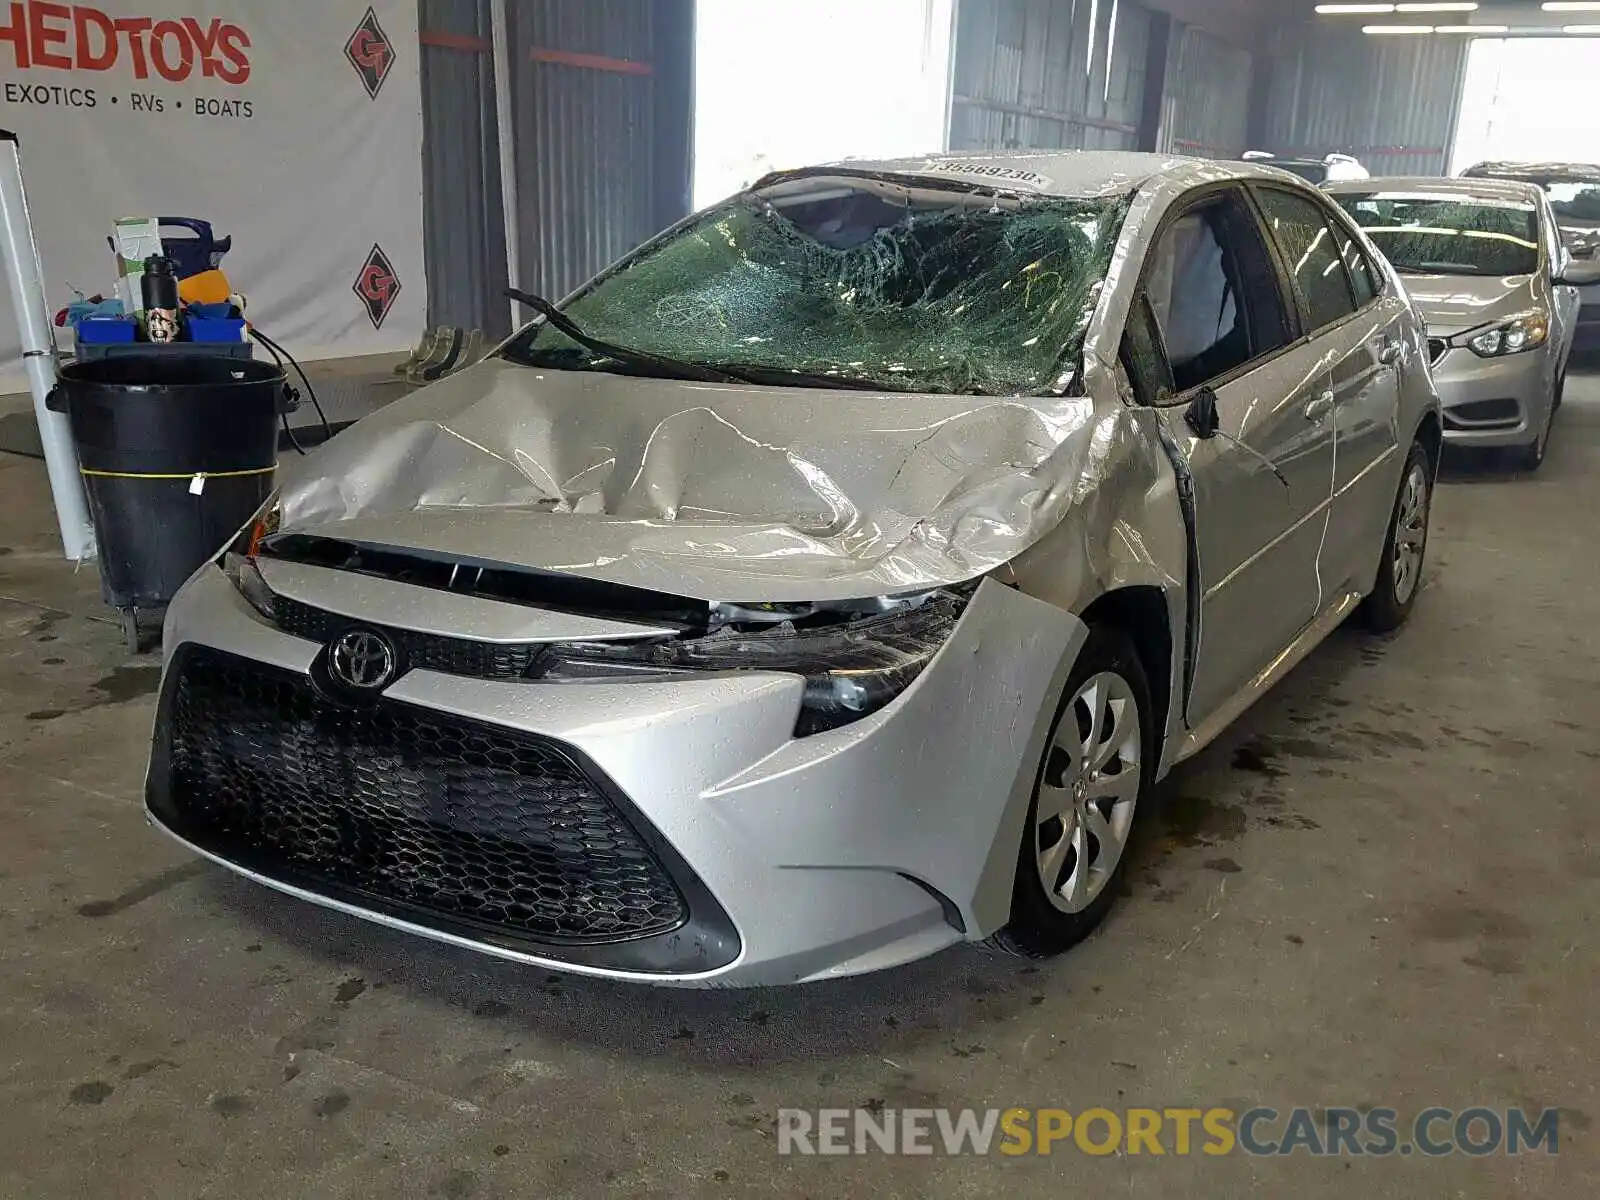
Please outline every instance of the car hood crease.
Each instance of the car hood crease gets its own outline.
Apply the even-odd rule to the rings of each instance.
[[[1137,436],[1123,413],[1097,417],[1087,398],[947,396],[710,384],[528,368],[493,359],[382,409],[285,471],[281,532],[559,573],[709,600],[762,601],[845,599],[951,585],[988,573],[1028,547],[1088,496]]]

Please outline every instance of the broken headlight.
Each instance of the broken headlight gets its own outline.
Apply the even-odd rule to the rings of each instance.
[[[271,621],[277,616],[274,595],[262,576],[256,564],[263,542],[278,531],[281,514],[278,497],[274,492],[222,553],[218,563],[240,593],[258,613]]]
[[[529,674],[552,682],[717,672],[762,671],[802,675],[806,681],[795,736],[805,736],[837,728],[877,711],[901,694],[920,674],[949,637],[971,594],[970,589],[929,592],[884,612],[821,626],[803,626],[789,620],[753,631],[730,627],[704,636],[637,643],[566,643],[547,648]]]

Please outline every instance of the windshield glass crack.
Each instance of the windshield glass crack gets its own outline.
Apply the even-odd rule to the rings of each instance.
[[[825,177],[786,181],[706,211],[608,272],[561,309],[586,335],[639,353],[775,384],[957,394],[1036,395],[1059,391],[1076,361],[1126,213],[1125,200],[1012,200],[861,178]],[[615,363],[545,323],[526,330],[507,351],[512,360],[555,369],[639,369],[639,362]]]

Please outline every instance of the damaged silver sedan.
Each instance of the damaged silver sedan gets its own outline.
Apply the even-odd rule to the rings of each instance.
[[[146,793],[152,821],[198,852],[272,888],[414,933],[552,969],[663,983],[723,985],[795,982],[881,969],[969,940],[1047,957],[1087,936],[1113,904],[1128,842],[1164,773],[1206,744],[1358,607],[1376,629],[1398,627],[1417,602],[1441,430],[1422,326],[1390,269],[1340,209],[1290,175],[1249,165],[1091,153],[859,163],[783,173],[666,231],[559,305],[524,296],[540,316],[486,361],[372,415],[318,452],[168,611],[165,673]]]

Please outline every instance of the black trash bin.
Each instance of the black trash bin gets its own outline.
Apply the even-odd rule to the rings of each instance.
[[[141,646],[141,615],[158,617],[179,586],[241,529],[274,488],[280,416],[294,406],[283,373],[277,365],[229,358],[129,356],[76,363],[63,369],[47,406],[68,416],[96,532],[103,591],[108,602],[121,611],[131,650]]]

